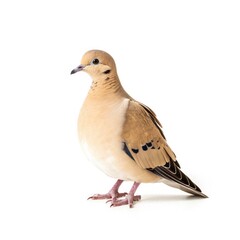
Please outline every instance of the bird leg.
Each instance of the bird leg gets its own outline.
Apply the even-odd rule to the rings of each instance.
[[[119,193],[118,190],[123,181],[124,180],[117,180],[117,181],[111,189],[107,194],[95,194],[87,199],[91,199],[93,200],[104,199],[110,199],[109,201],[113,202],[114,201],[118,198],[122,197],[127,195],[127,193]]]
[[[141,183],[134,182],[134,183],[130,191],[127,195],[126,198],[122,199],[112,199],[111,203],[112,201],[111,207],[114,206],[114,207],[117,206],[127,205],[128,204],[131,209],[133,207],[133,203],[134,201],[138,201],[142,198],[141,197],[140,195],[134,195],[137,189],[140,184]]]

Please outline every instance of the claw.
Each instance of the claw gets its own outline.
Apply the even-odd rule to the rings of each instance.
[[[94,194],[94,195],[89,197],[87,200],[92,199],[93,200],[106,199],[110,199],[112,197],[110,193],[106,193],[108,194]]]

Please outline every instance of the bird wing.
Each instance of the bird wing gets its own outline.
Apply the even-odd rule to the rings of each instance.
[[[152,172],[172,182],[177,183],[178,187],[183,190],[194,194],[203,196],[199,187],[195,184],[180,170],[180,166],[176,160],[176,156],[167,143],[164,135],[161,128],[162,127],[155,114],[151,109],[144,105],[134,100],[130,100],[128,108],[126,113],[126,117],[125,122],[123,126],[122,136],[123,142],[123,149],[128,156],[134,160],[139,166]]]
[[[155,114],[151,109],[144,105],[136,101],[130,100],[126,115],[125,123],[124,123],[122,135],[123,140],[132,156],[138,165],[145,169],[149,168],[153,168],[164,165],[172,159],[176,162],[176,156],[168,145],[166,141],[165,137],[161,129],[161,125],[157,118]]]

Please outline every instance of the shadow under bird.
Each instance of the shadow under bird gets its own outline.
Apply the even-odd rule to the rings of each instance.
[[[88,73],[92,79],[92,83],[90,89],[81,109],[78,121],[78,132],[80,144],[88,159],[107,175],[118,180],[107,194],[95,194],[88,199],[108,199],[112,206],[128,205],[132,207],[134,202],[141,199],[141,195],[134,195],[137,189],[141,183],[148,183],[161,182],[191,194],[205,198],[207,196],[203,194],[198,186],[189,179],[182,171],[174,153],[169,146],[163,133],[161,125],[155,114],[150,108],[134,99],[125,91],[120,82],[117,72],[115,63],[113,59],[108,53],[98,50],[92,50],[85,53],[79,66],[71,71],[71,74],[81,71]],[[134,181],[133,186],[128,193],[119,193],[119,188],[123,181]]]

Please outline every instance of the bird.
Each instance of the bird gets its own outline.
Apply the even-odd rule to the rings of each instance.
[[[117,180],[111,189],[105,194],[95,194],[87,199],[95,200],[100,199],[105,199],[110,202],[112,207],[127,205],[132,208],[136,201],[141,200],[141,195],[135,195],[136,191],[141,183],[150,183],[161,182],[196,196],[204,198],[207,197],[195,183],[182,171],[174,153],[168,144],[162,129],[162,126],[155,113],[147,106],[131,97],[124,89],[119,79],[115,62],[112,56],[106,52],[101,50],[90,50],[83,55],[80,65],[72,70],[71,75],[81,71],[89,74],[92,80],[90,88],[81,108],[78,119],[78,136],[81,147],[87,158],[92,162],[102,171],[107,175]],[[119,193],[119,187],[125,181],[132,181],[133,185],[129,192]]]

